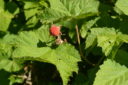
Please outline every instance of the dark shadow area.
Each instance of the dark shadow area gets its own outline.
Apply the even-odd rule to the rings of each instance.
[[[3,70],[0,70],[0,85],[9,85],[9,81],[10,82],[8,78],[10,75],[11,74]]]
[[[33,64],[32,73],[33,85],[50,85],[51,82],[56,83],[56,85],[62,85],[62,81],[60,76],[59,73],[54,65],[48,63],[36,62]]]

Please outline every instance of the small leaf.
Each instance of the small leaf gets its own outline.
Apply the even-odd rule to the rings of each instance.
[[[89,29],[91,29],[91,27],[95,24],[98,19],[99,21],[99,17],[92,20],[88,21],[85,21],[85,22],[82,26],[80,31],[82,39],[83,38],[85,38],[87,34]]]
[[[89,34],[87,37],[86,42],[85,40],[86,48],[85,46],[86,49],[92,46],[93,46],[94,42],[95,44],[96,39],[96,35],[92,34]]]
[[[11,75],[9,78],[10,82],[9,85],[14,85],[16,83],[23,83],[24,80],[22,78],[15,75]]]

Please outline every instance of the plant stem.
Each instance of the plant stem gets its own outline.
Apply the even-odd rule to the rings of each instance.
[[[80,41],[80,36],[78,28],[78,25],[76,25],[75,30],[76,28],[77,37],[77,41],[79,46],[79,50],[81,57],[82,60],[84,60],[89,64],[93,66],[95,66],[95,64],[91,63],[84,55],[81,48]]]
[[[77,24],[76,27],[77,39],[79,45],[80,47],[80,39],[79,32]]]
[[[102,62],[105,57],[106,56],[102,56],[98,62],[96,66],[99,66]]]

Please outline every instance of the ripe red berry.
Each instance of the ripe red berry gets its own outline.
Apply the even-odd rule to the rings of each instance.
[[[60,26],[52,25],[50,29],[50,34],[54,36],[59,36],[61,34],[60,30]]]

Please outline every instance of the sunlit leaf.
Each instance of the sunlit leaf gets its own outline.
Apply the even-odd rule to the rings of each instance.
[[[116,5],[121,11],[123,11],[124,14],[128,15],[128,8],[127,10],[128,6],[128,0],[117,0]]]
[[[46,10],[42,13],[41,17],[42,15],[43,22],[50,22],[59,20],[63,19],[61,20],[76,18],[76,19],[83,18],[94,15],[98,12],[98,8],[99,2],[96,0],[49,0],[50,4],[50,8],[46,8]]]
[[[100,70],[97,72],[95,80],[93,85],[127,85],[128,83],[128,68],[126,68],[126,67],[119,64],[114,61],[113,61],[109,59],[105,61],[103,65],[100,66]]]
[[[52,49],[48,47],[37,48],[33,47],[20,46],[20,47],[16,49],[13,55],[14,57],[18,59],[31,60],[35,60],[37,61],[50,63],[54,64],[59,72],[61,77],[63,81],[63,85],[67,85],[68,81],[69,81],[69,77],[72,76],[72,72],[78,72],[78,69],[77,62],[80,61],[80,56],[73,46],[72,46],[68,44],[63,44],[65,45],[60,45],[58,48],[54,49]]]

